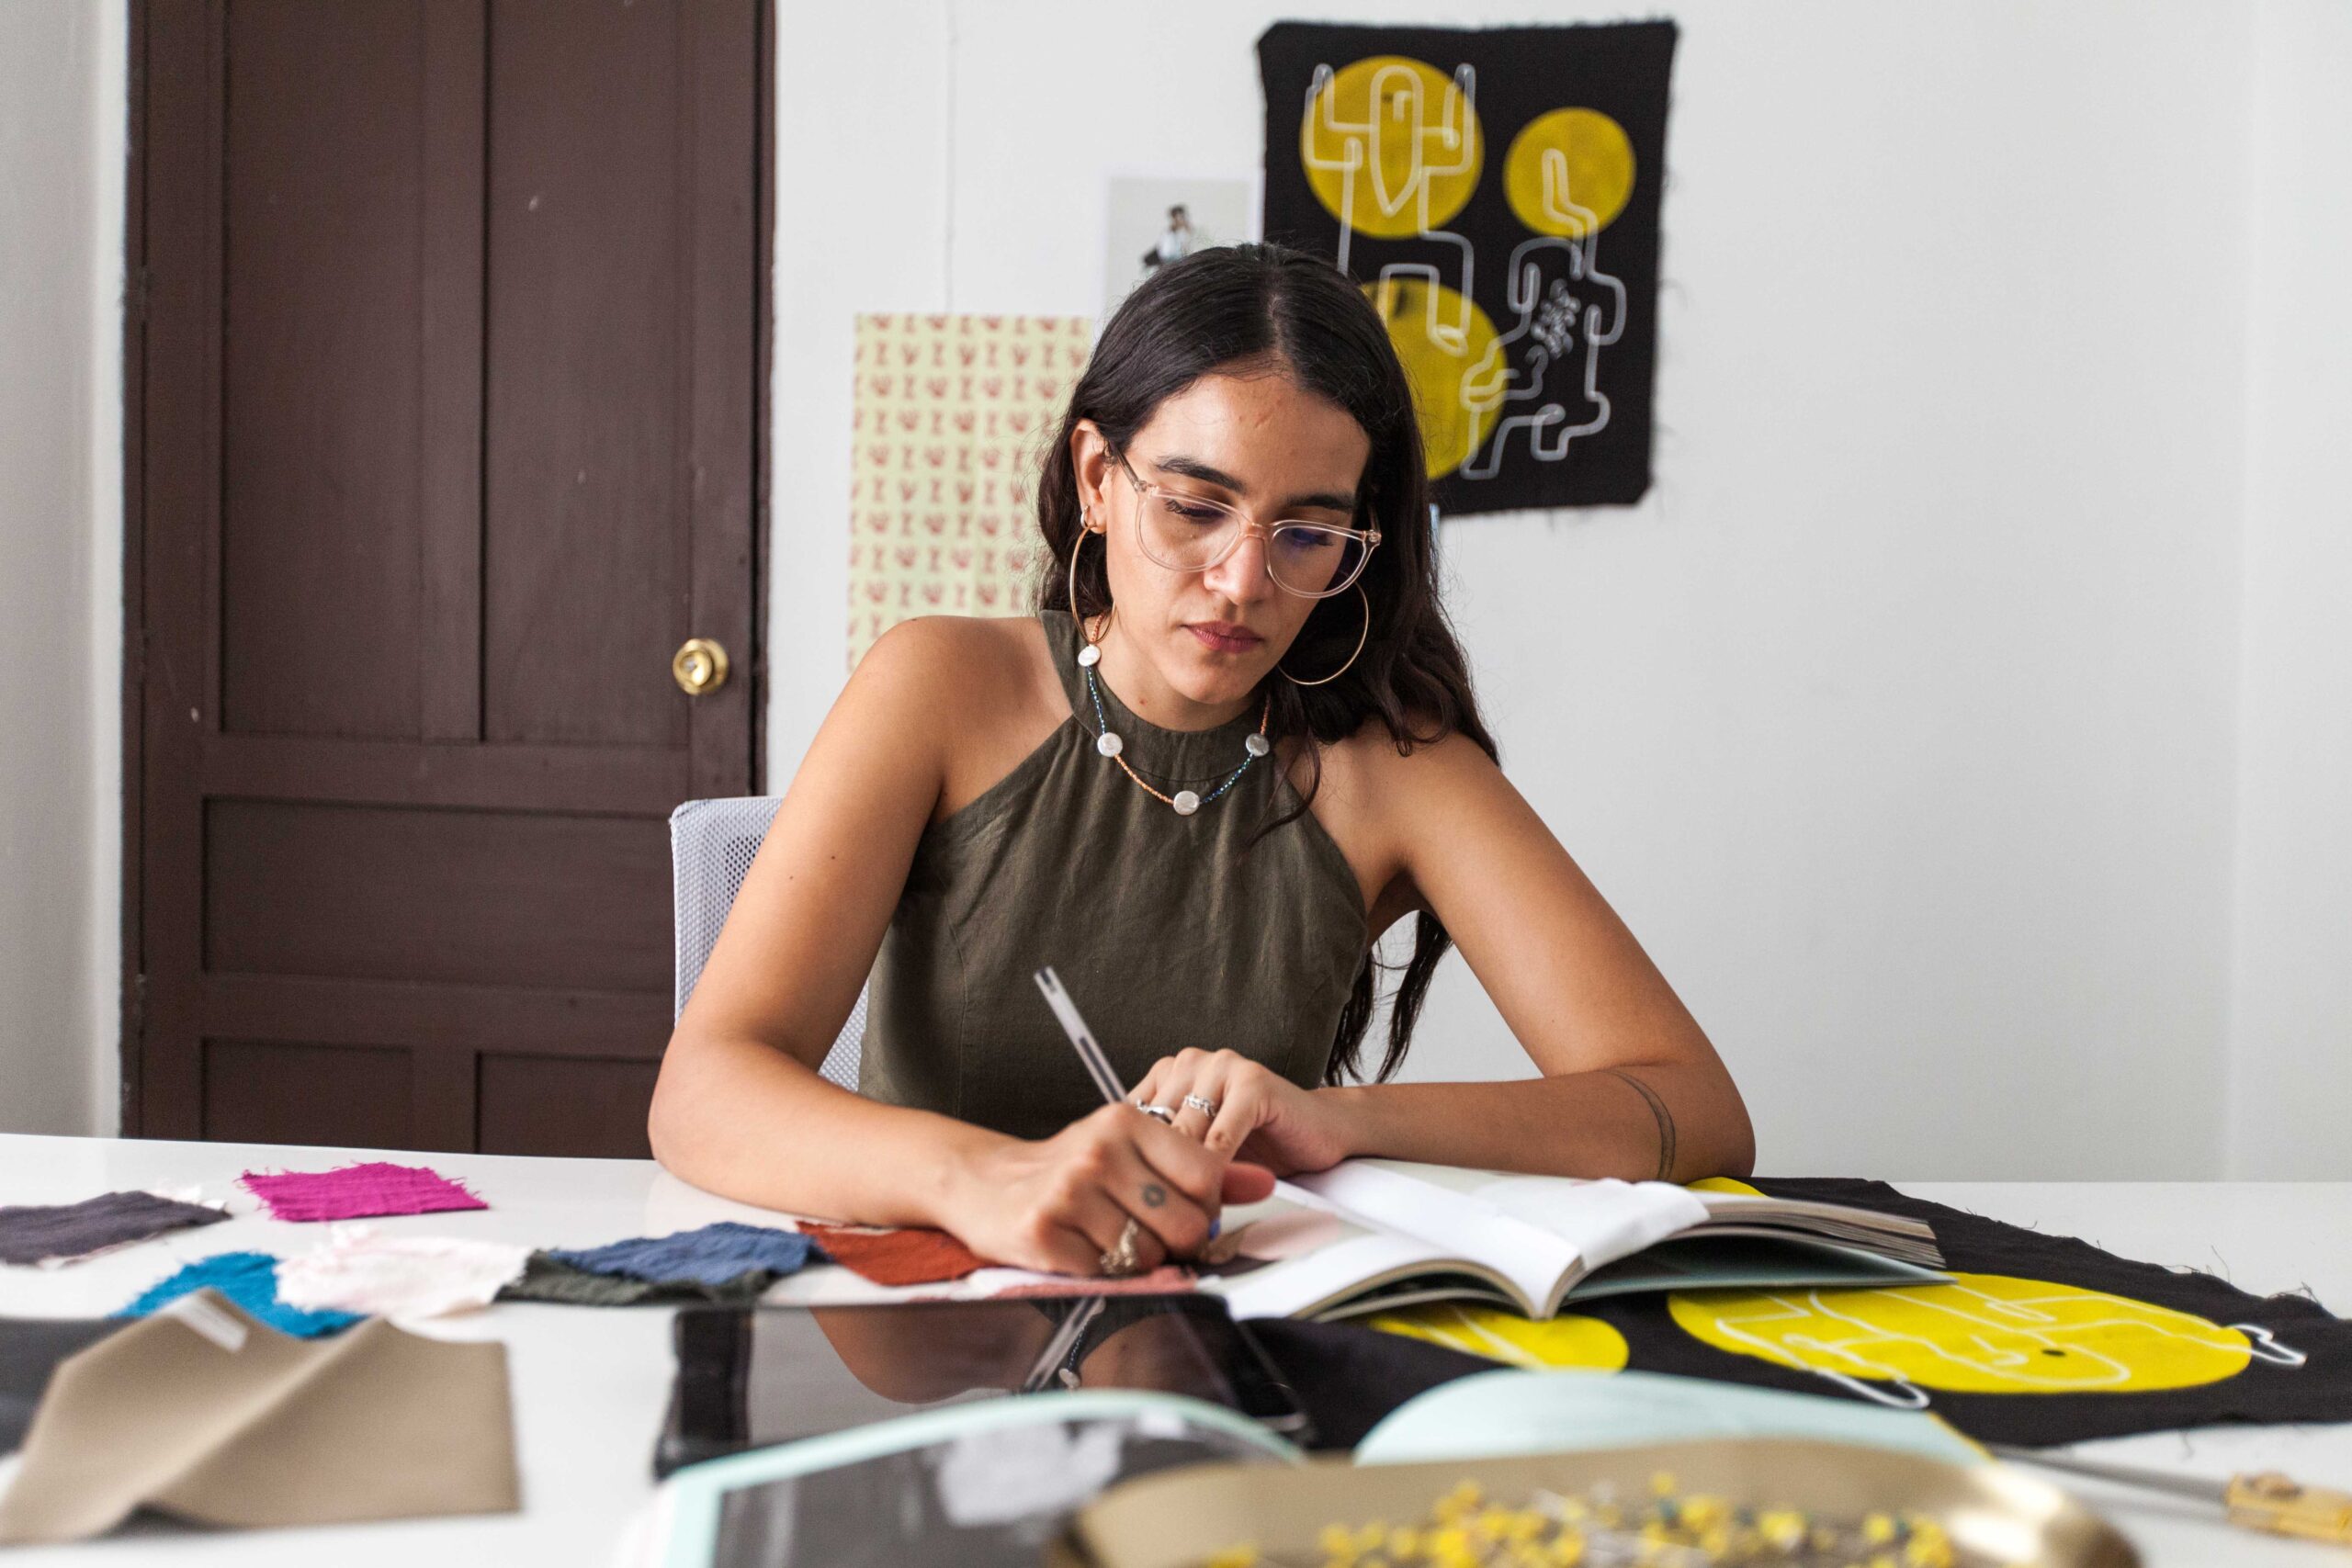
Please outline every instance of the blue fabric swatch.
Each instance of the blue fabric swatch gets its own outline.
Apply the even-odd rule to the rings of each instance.
[[[199,1289],[213,1288],[253,1316],[278,1331],[300,1337],[315,1337],[334,1333],[362,1320],[357,1314],[330,1310],[310,1311],[289,1306],[277,1299],[277,1257],[257,1251],[217,1254],[188,1265],[148,1290],[118,1314],[117,1317],[143,1317]]]
[[[694,1230],[664,1236],[634,1238],[579,1251],[548,1251],[548,1257],[575,1269],[654,1283],[684,1281],[715,1286],[757,1271],[778,1276],[796,1272],[808,1262],[815,1248],[811,1238],[795,1231],[722,1221]]]

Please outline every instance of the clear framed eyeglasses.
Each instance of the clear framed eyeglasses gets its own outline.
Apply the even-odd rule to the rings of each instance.
[[[1293,518],[1261,525],[1227,502],[1141,479],[1120,452],[1113,455],[1138,492],[1138,537],[1144,555],[1163,567],[1183,572],[1205,571],[1227,558],[1250,532],[1265,538],[1268,572],[1277,586],[1289,592],[1307,598],[1326,598],[1341,592],[1357,581],[1382,536],[1378,531]]]

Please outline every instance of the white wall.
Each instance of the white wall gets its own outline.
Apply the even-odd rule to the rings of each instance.
[[[2223,1163],[2245,418],[2252,11],[2237,6],[1688,2],[1669,125],[1655,491],[1638,509],[1469,518],[1444,528],[1448,589],[1514,778],[1628,918],[1736,1068],[1758,1118],[1766,1169],[1918,1177],[2218,1176]],[[1605,20],[1615,6],[1200,4],[1187,6],[900,0],[842,9],[782,0],[771,787],[781,788],[842,679],[850,317],[866,309],[1082,312],[1093,300],[1103,170],[1250,171],[1263,127],[1251,42],[1274,15],[1358,20]],[[1525,1070],[1500,1022],[1454,961],[1424,1014],[1418,1076],[1491,1076]]]
[[[1639,509],[1464,519],[1445,528],[1448,588],[1514,777],[1627,915],[1742,1075],[1771,1169],[1912,1176],[2352,1175],[2332,1113],[2352,1088],[2352,825],[2346,504],[2335,451],[2352,415],[2348,109],[2352,24],[2334,0],[1886,7],[1868,0],[1690,0],[1669,132],[1656,490]],[[780,0],[771,781],[780,789],[842,680],[850,319],[860,310],[1089,310],[1096,288],[1102,172],[1248,173],[1261,127],[1250,42],[1276,11],[1261,4],[1127,5],[880,0],[853,9]],[[115,0],[18,0],[0,12],[0,1129],[112,1127],[119,890],[119,280],[125,28]],[[1440,977],[1413,1070],[1420,1077],[1514,1074],[1524,1063],[1457,960]],[[1462,7],[1360,0],[1281,9],[1337,19],[1605,20],[1599,5]]]
[[[2352,1104],[2352,102],[2344,89],[2352,57],[2352,12],[2336,0],[2264,0],[2256,39],[2252,314],[2245,430],[2251,460],[2245,520],[2234,987],[2228,1167],[2232,1175],[2265,1179],[2343,1179],[2352,1168],[2344,1108]]]
[[[126,35],[120,6],[81,0],[18,0],[0,10],[0,1131],[109,1132],[115,1124],[115,1006],[119,903],[120,456],[119,361]]]

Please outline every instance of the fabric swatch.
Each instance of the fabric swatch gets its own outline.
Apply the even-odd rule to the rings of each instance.
[[[719,1284],[703,1284],[689,1280],[644,1281],[621,1275],[590,1271],[558,1261],[549,1253],[531,1253],[522,1278],[501,1289],[499,1300],[589,1306],[626,1306],[652,1303],[704,1303],[741,1305],[756,1302],[777,1276],[763,1271],[749,1272]]]
[[[229,1217],[223,1210],[207,1205],[177,1201],[143,1191],[115,1191],[69,1205],[0,1207],[0,1263],[15,1265],[73,1261],[176,1230],[214,1224]]]
[[[102,1319],[0,1319],[0,1455],[12,1451],[19,1445],[57,1365],[92,1344],[125,1329],[121,1321]]]
[[[306,1341],[281,1336],[213,1292],[202,1292],[82,1350],[59,1364],[25,1439],[19,1472],[0,1502],[0,1542],[62,1542],[103,1534],[143,1505],[201,1524],[235,1527],[311,1526],[438,1515],[513,1512],[520,1506],[505,1347],[498,1342],[444,1342],[409,1335],[379,1319],[331,1341]]]
[[[812,1238],[797,1231],[730,1222],[722,1222],[664,1236],[633,1238],[583,1250],[548,1250],[548,1258],[572,1268],[652,1283],[678,1281],[707,1285],[723,1284],[747,1273],[764,1271],[773,1277],[796,1272],[810,1260]]]
[[[1917,1199],[1871,1179],[1758,1178],[1744,1185],[1770,1196],[1839,1202],[1926,1222],[1934,1230],[1951,1283],[1754,1291],[1724,1290],[1629,1293],[1575,1303],[1586,1328],[1558,1344],[1568,1355],[1530,1359],[1590,1366],[1574,1348],[1606,1335],[1607,1365],[1928,1410],[1975,1441],[2040,1447],[2229,1423],[2271,1426],[2352,1421],[2352,1324],[2301,1293],[2257,1297],[2211,1275],[2116,1256],[2081,1240],[2024,1228]]]
[[[386,1236],[366,1224],[334,1225],[327,1243],[311,1252],[280,1260],[276,1276],[277,1299],[286,1305],[306,1311],[328,1310],[399,1318],[429,1317],[480,1308],[494,1300],[503,1286],[522,1277],[530,1249],[520,1245],[437,1237]]]
[[[115,1315],[129,1318],[147,1317],[197,1291],[210,1289],[235,1303],[254,1318],[287,1335],[311,1337],[334,1334],[361,1320],[356,1314],[339,1311],[305,1311],[283,1303],[277,1294],[277,1258],[260,1252],[232,1252],[215,1255],[187,1265],[146,1291]]]
[[[989,1265],[954,1236],[941,1230],[916,1227],[875,1231],[812,1224],[804,1224],[803,1229],[829,1258],[876,1284],[897,1286],[940,1283],[960,1279]]]
[[[240,1183],[264,1201],[275,1220],[296,1222],[314,1222],[488,1208],[486,1203],[463,1185],[424,1167],[406,1167],[385,1162],[368,1162],[322,1172],[243,1173]]]

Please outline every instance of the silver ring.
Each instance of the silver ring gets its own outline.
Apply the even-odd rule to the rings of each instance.
[[[1153,1104],[1138,1104],[1135,1107],[1145,1114],[1152,1117],[1165,1123],[1172,1124],[1176,1114],[1175,1111],[1167,1106]]]
[[[1214,1120],[1220,1110],[1219,1103],[1194,1093],[1188,1093],[1182,1101],[1184,1108],[1199,1111],[1204,1116]]]
[[[1126,1221],[1112,1248],[1099,1255],[1098,1262],[1101,1272],[1104,1277],[1120,1278],[1133,1275],[1140,1271],[1140,1259],[1137,1249],[1141,1224],[1131,1216]]]

